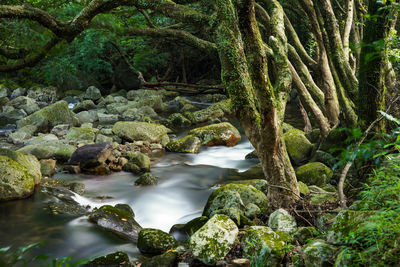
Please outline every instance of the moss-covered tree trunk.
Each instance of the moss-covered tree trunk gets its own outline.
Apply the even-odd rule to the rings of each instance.
[[[254,4],[253,0],[232,3],[230,0],[217,0],[218,9],[217,44],[222,70],[222,79],[232,100],[233,107],[248,138],[256,149],[269,186],[269,192],[268,196],[271,207],[287,207],[295,201],[298,194],[298,189],[296,177],[288,156],[283,139],[281,126],[287,97],[291,87],[291,73],[286,59],[287,45],[283,24],[283,10],[277,1],[271,1],[270,8],[274,10],[271,20],[271,36],[268,44],[264,44],[255,19]],[[273,87],[268,75],[268,61],[264,50],[267,45],[274,51],[274,61],[278,78]]]
[[[391,1],[386,1],[386,5],[382,2],[374,0],[368,0],[368,8],[369,18],[366,23],[360,59],[359,80],[359,116],[361,120],[365,122],[366,127],[378,118],[378,110],[385,110],[385,102],[386,86],[385,82],[387,73],[387,39],[390,38],[390,31],[392,23],[396,19],[397,13],[391,6]],[[377,126],[377,131],[384,131],[385,125],[383,119]]]

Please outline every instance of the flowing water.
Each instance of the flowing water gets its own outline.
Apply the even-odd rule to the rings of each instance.
[[[75,200],[85,206],[89,205],[92,208],[107,204],[125,203],[130,205],[136,214],[135,218],[142,227],[157,228],[168,232],[173,224],[184,223],[195,217],[200,216],[207,199],[211,192],[215,189],[215,185],[228,182],[231,174],[248,169],[255,162],[244,160],[245,155],[252,151],[252,145],[244,138],[236,147],[216,147],[204,148],[196,155],[169,153],[162,155],[153,165],[151,172],[160,179],[158,186],[142,187],[134,187],[134,182],[138,177],[126,172],[116,173],[109,176],[101,176],[57,174],[56,178],[66,181],[77,181],[85,183],[86,189],[84,196],[75,195]],[[33,197],[22,200],[0,203],[0,248],[11,245],[16,246],[22,246],[41,241],[46,243],[34,252],[38,254],[46,253],[54,257],[71,256],[75,260],[113,252],[117,250],[122,250],[126,252],[133,258],[140,254],[134,244],[123,240],[89,222],[85,216],[81,217],[51,214],[46,203],[52,198],[39,190]]]

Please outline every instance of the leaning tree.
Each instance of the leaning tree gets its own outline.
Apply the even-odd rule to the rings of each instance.
[[[145,36],[172,40],[220,58],[221,77],[232,101],[232,107],[246,134],[257,151],[266,178],[269,185],[269,199],[272,206],[288,206],[296,200],[298,189],[295,175],[285,148],[282,136],[282,127],[287,99],[291,88],[295,88],[305,109],[314,117],[323,138],[327,136],[331,129],[339,125],[353,126],[358,121],[356,102],[366,106],[369,99],[359,98],[359,83],[357,78],[369,63],[359,49],[355,49],[350,44],[360,44],[369,38],[381,38],[380,31],[369,31],[365,24],[367,9],[361,0],[279,0],[217,0],[213,1],[199,0],[110,0],[75,1],[83,6],[82,10],[70,20],[65,21],[47,12],[37,4],[46,1],[32,0],[33,6],[28,4],[0,5],[0,22],[12,20],[27,20],[36,22],[51,32],[52,36],[43,47],[34,51],[12,47],[0,47],[0,54],[7,64],[0,65],[0,72],[10,72],[35,65],[46,56],[47,52],[61,42],[70,42],[85,30],[92,27],[103,27],[107,29],[106,25],[96,25],[93,19],[100,13],[107,13],[123,9],[129,12],[133,10],[140,11],[149,23],[146,28],[123,26],[118,31],[127,36]],[[306,47],[303,34],[298,26],[299,21],[307,26],[314,44],[313,53]],[[164,16],[170,19],[172,25],[159,27],[152,20],[152,16]],[[381,72],[380,79],[384,79],[384,74],[393,72],[387,60],[381,55],[379,65],[386,70]],[[390,37],[387,19],[383,16],[383,32],[386,39]],[[397,12],[391,12],[390,26],[396,24]],[[380,105],[370,108],[375,116],[383,101],[378,101]],[[382,2],[385,7],[390,7],[396,0]],[[387,15],[378,8],[374,12],[381,12],[381,16]],[[370,0],[371,4],[378,1]]]

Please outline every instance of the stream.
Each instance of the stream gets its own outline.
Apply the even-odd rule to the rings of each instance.
[[[66,181],[79,181],[85,184],[86,190],[83,196],[75,195],[75,200],[84,206],[88,205],[92,208],[108,204],[114,205],[118,203],[130,204],[135,213],[135,219],[143,228],[157,228],[168,232],[173,224],[184,223],[200,215],[210,193],[215,189],[215,185],[229,182],[230,175],[237,172],[245,171],[256,162],[244,160],[246,154],[250,153],[253,149],[249,141],[243,136],[242,141],[234,147],[227,147],[221,146],[204,148],[196,155],[188,154],[166,153],[157,158],[152,167],[151,172],[160,179],[158,185],[147,187],[134,187],[134,182],[138,177],[130,173],[122,172],[107,176],[75,175],[60,173],[56,174],[55,178]],[[53,258],[69,256],[76,260],[102,255],[120,250],[127,252],[133,260],[140,254],[134,243],[121,239],[113,234],[104,230],[89,222],[85,216],[80,217],[65,215],[53,215],[46,204],[52,197],[38,190],[35,195],[27,199],[0,203],[0,248],[12,245],[14,247],[23,246],[43,240],[44,245],[34,250],[36,254],[48,254]],[[102,196],[102,200],[97,199]]]

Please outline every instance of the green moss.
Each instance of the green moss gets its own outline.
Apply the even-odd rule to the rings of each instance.
[[[283,135],[287,150],[290,157],[296,164],[300,164],[308,159],[312,150],[313,146],[308,140],[305,136],[304,132],[300,130],[296,129],[292,129],[290,130],[289,130]]]
[[[199,138],[193,135],[188,135],[186,136],[181,138],[167,143],[166,148],[168,151],[182,153],[197,153],[201,145],[201,142]]]
[[[139,141],[160,142],[163,137],[167,135],[167,129],[165,126],[158,124],[143,122],[131,122],[133,121],[125,122],[120,121],[116,123],[113,127],[113,132],[118,136],[123,139],[130,141]]]
[[[322,186],[326,184],[333,175],[333,172],[326,166],[322,163],[318,162],[312,162],[299,167],[296,170],[296,175],[298,180],[303,182],[307,184],[308,185],[313,185]]]
[[[137,246],[140,251],[145,254],[157,255],[161,254],[170,249],[172,249],[178,246],[178,243],[173,236],[160,230],[156,229],[149,228],[145,228],[140,231]]]
[[[207,146],[220,145],[234,146],[238,142],[240,141],[241,137],[240,132],[231,124],[227,122],[223,123],[214,124],[190,130],[188,135],[193,135],[199,138],[202,142],[202,144]]]
[[[121,251],[117,251],[117,252],[96,258],[88,262],[85,266],[114,266],[127,265],[129,262],[129,257],[126,253]]]
[[[76,127],[72,127],[68,132],[66,136],[65,137],[66,140],[70,140],[78,142],[91,143],[93,143],[95,139],[97,131],[95,129],[87,127],[82,127],[78,128]]]

